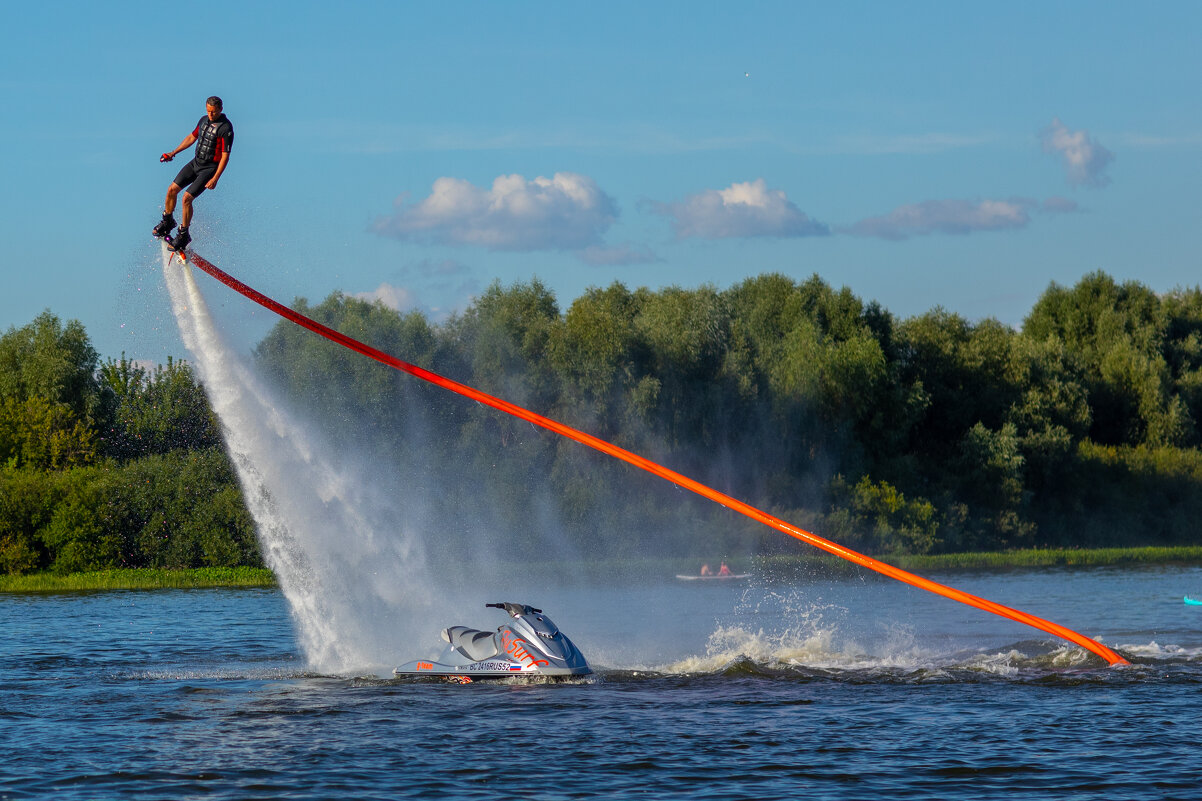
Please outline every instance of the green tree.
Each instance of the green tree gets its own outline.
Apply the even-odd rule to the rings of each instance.
[[[1075,354],[1069,351],[1061,339],[1054,337],[1039,341],[1024,335],[1015,340],[1015,360],[1019,373],[1018,385],[1021,392],[1006,414],[1006,422],[1013,425],[1023,458],[1026,488],[1033,495],[1035,504],[1043,505],[1065,495],[1074,478],[1073,469],[1079,443],[1088,435],[1092,418],[1083,366]]]
[[[49,562],[47,552],[38,532],[50,520],[54,506],[53,477],[43,472],[0,468],[0,573],[26,573],[46,566]]]
[[[617,281],[604,289],[591,288],[572,303],[565,315],[560,335],[552,339],[548,354],[565,390],[560,402],[568,404],[564,411],[597,426],[596,433],[601,435],[621,433],[621,413],[626,409],[626,400],[642,378],[647,360],[645,344],[635,331],[634,320],[639,312],[642,295],[632,293]]]
[[[973,322],[939,308],[905,321],[815,277],[799,283],[779,274],[753,277],[723,292],[711,287],[630,290],[620,284],[588,290],[561,315],[553,295],[539,282],[493,287],[444,326],[336,295],[308,312],[376,347],[603,436],[767,508],[790,508],[882,551],[1004,547],[1046,540],[1069,542],[1081,513],[1127,515],[1128,487],[1143,481],[1149,497],[1190,498],[1192,477],[1177,468],[1151,469],[1145,463],[1170,464],[1199,438],[1194,422],[1202,396],[1202,304],[1196,291],[1158,295],[1095,273],[1070,290],[1051,285],[1018,332],[992,319]],[[465,504],[484,508],[498,535],[533,552],[554,544],[539,540],[528,521],[556,519],[581,548],[636,553],[649,547],[692,547],[677,526],[720,542],[732,528],[719,512],[697,512],[671,492],[652,489],[644,477],[489,409],[454,398],[341,351],[292,326],[281,326],[259,347],[260,362],[289,388],[290,402],[310,404],[337,430],[370,430],[371,444],[401,475],[413,470],[444,490],[430,500],[449,516]],[[833,489],[837,507],[819,521],[821,491]]]
[[[850,486],[842,475],[836,475],[831,484],[832,496],[835,502],[832,513],[824,520],[844,542],[853,543],[866,550],[877,553],[929,553],[938,549],[940,542],[938,535],[939,526],[934,505],[924,498],[909,499],[895,487],[884,481],[874,482],[867,476],[862,476],[856,484]]]
[[[538,410],[546,410],[555,404],[559,391],[557,377],[548,358],[552,339],[560,323],[557,303],[552,293],[538,279],[527,283],[519,283],[505,289],[497,282],[490,286],[463,315],[452,320],[449,326],[470,365],[470,373],[482,389],[517,404]]]
[[[76,416],[71,407],[40,396],[32,396],[22,400],[11,397],[0,399],[0,463],[11,467],[38,470],[59,470],[92,463],[97,459],[98,444],[94,429]]]
[[[1020,394],[1017,384],[1018,372],[1012,356],[1014,332],[995,320],[986,320],[974,326],[961,317],[938,308],[902,324],[899,337],[903,355],[899,378],[905,383],[920,386],[929,401],[921,422],[915,429],[911,445],[938,457],[947,455],[968,429],[979,422],[989,427],[1001,426],[1007,411]]]
[[[209,449],[201,451],[173,451],[164,455],[151,455],[129,463],[108,483],[104,517],[129,540],[123,547],[122,561],[130,566],[165,568],[177,568],[237,564],[262,565],[255,542],[253,522],[245,508],[228,460],[220,449]]]
[[[370,452],[395,453],[425,434],[430,425],[439,423],[440,413],[450,413],[442,391],[353,352],[286,321],[280,321],[256,349],[256,363],[277,386],[300,407],[308,411],[311,423],[336,439],[350,442]],[[450,375],[465,375],[454,342],[441,341],[420,311],[401,314],[379,303],[369,303],[337,293],[312,308],[301,298],[293,304],[297,310],[323,324],[355,338],[372,347],[416,365]]]
[[[94,470],[77,469],[60,473],[57,478],[56,501],[48,523],[38,532],[52,557],[52,569],[59,574],[96,570],[117,566],[120,562],[121,550],[121,536],[99,512],[103,508],[106,496],[104,483],[98,480]]]
[[[786,338],[803,319],[809,319],[809,313],[804,307],[802,293],[793,280],[783,275],[775,273],[748,278],[725,293],[730,307],[730,327],[732,342],[742,344],[750,352],[752,364],[759,374],[767,376],[780,359]]]
[[[11,399],[22,402],[35,397],[68,407],[76,418],[85,421],[93,420],[100,411],[102,400],[96,373],[99,356],[89,341],[83,325],[74,319],[65,325],[47,309],[29,324],[20,328],[12,328],[0,338],[0,399]]]
[[[729,377],[723,375],[729,327],[729,310],[723,298],[711,285],[695,290],[684,290],[672,286],[657,293],[646,293],[640,300],[638,312],[633,322],[636,333],[648,347],[647,375],[657,382],[653,419],[645,419],[673,448],[690,443],[712,446],[723,441],[726,424],[718,425],[731,409],[726,401],[731,397]]]
[[[221,444],[220,427],[201,386],[188,363],[169,358],[165,367],[160,365],[151,372],[128,361],[123,355],[119,361],[109,361],[100,369],[100,382],[114,401],[104,449],[107,454],[122,461],[153,453],[163,454],[175,449],[202,449],[215,447]]]
[[[954,543],[958,550],[976,550],[988,547],[1017,547],[1028,543],[1036,530],[1026,513],[1028,498],[1024,482],[1024,461],[1015,425],[1008,423],[995,431],[978,422],[960,440],[957,457],[951,462],[959,484],[955,493],[956,500],[967,505],[973,521],[959,534],[959,541]]]
[[[1023,333],[1038,340],[1057,337],[1084,360],[1092,415],[1090,438],[1102,444],[1175,444],[1196,440],[1197,434],[1188,404],[1176,395],[1174,367],[1165,356],[1169,353],[1176,363],[1177,376],[1188,361],[1188,345],[1182,350],[1168,347],[1170,329],[1188,339],[1192,309],[1188,296],[1170,306],[1178,315],[1173,329],[1165,306],[1153,291],[1135,281],[1119,284],[1100,271],[1086,276],[1071,290],[1052,283],[1024,321]]]
[[[1202,433],[1198,429],[1198,424],[1202,419],[1202,289],[1195,287],[1191,289],[1178,289],[1164,295],[1161,299],[1166,320],[1166,339],[1164,355],[1174,382],[1174,394],[1180,399],[1194,426],[1193,434],[1186,444],[1196,448],[1202,440]]]

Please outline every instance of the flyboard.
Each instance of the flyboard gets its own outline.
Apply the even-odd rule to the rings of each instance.
[[[705,582],[710,581],[732,581],[750,578],[751,574],[732,574],[724,575],[694,575],[676,574],[676,579],[684,581],[701,581]]]
[[[392,356],[315,321],[266,296],[224,272],[192,250],[188,262],[249,299],[291,321],[327,339],[379,362],[470,399],[536,425],[628,463],[824,551],[907,584],[1032,627],[1073,643],[1099,656],[1110,664],[1129,664],[1125,658],[1093,639],[1053,622],[925,578],[859,553],[812,533],[650,460],[599,438]]]
[[[162,240],[164,248],[169,254],[169,261],[173,261],[177,255],[182,263],[187,264],[187,252],[185,248],[177,248],[170,234],[160,237],[155,237]]]

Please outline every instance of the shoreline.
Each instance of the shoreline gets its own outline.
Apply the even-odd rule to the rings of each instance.
[[[1012,551],[930,555],[909,555],[883,559],[895,566],[910,570],[1006,569],[1040,567],[1073,567],[1174,564],[1202,565],[1202,546],[1145,546],[1141,547],[1110,547],[1090,549],[1033,549]]]
[[[971,552],[947,554],[929,554],[875,555],[877,559],[895,567],[921,575],[963,571],[996,571],[1074,567],[1152,566],[1159,565],[1202,565],[1202,546],[1142,546],[1138,547],[1110,547],[1086,549],[1041,548],[992,552]],[[864,568],[823,552],[813,555],[789,555],[758,558],[747,562],[760,574],[783,578],[795,574],[811,574],[819,572],[825,575],[851,574]]]
[[[929,555],[898,555],[877,557],[892,565],[917,573],[971,570],[1005,570],[1038,568],[1128,566],[1173,564],[1202,565],[1202,546],[1148,546],[1128,548],[1069,549],[1034,549],[1011,551]],[[0,575],[0,593],[42,593],[163,589],[254,588],[273,588],[279,585],[270,569],[245,567],[188,569],[118,569],[59,575],[44,573],[20,575]],[[859,570],[857,566],[829,555],[813,554],[729,559],[732,569],[766,578],[785,578],[795,573],[811,574],[816,568],[826,574]],[[687,561],[674,558],[640,562],[635,569],[646,575],[691,573],[698,558]],[[628,563],[621,566],[628,570],[633,566]]]
[[[196,589],[243,587],[278,587],[274,574],[266,568],[238,567],[162,569],[147,568],[115,569],[58,575],[50,573],[38,573],[0,576],[0,593],[45,593],[125,590]]]

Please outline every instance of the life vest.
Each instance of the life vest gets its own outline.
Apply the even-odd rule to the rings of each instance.
[[[198,164],[206,164],[216,162],[222,153],[228,153],[232,147],[233,133],[232,126],[223,113],[216,120],[211,121],[206,117],[202,118],[196,129],[197,140],[195,159]]]

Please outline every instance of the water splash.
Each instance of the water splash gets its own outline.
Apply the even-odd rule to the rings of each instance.
[[[738,665],[751,666],[772,672],[799,669],[819,672],[922,670],[930,669],[939,662],[939,655],[920,644],[913,626],[895,622],[874,622],[867,626],[851,620],[851,610],[840,604],[815,600],[810,589],[793,587],[776,589],[747,588],[727,619],[718,621],[706,642],[704,653],[682,659],[658,668],[660,672],[678,674],[722,672]]]
[[[190,268],[172,264],[164,247],[163,272],[184,343],[193,356],[211,404],[222,423],[223,435],[256,527],[264,559],[277,576],[290,608],[302,650],[312,669],[324,673],[382,672],[394,665],[412,639],[429,633],[413,630],[411,610],[429,605],[431,584],[424,547],[416,535],[397,529],[395,502],[386,496],[378,475],[368,480],[348,464],[333,464],[321,454],[339,452],[314,441],[312,431],[290,419],[256,375],[226,343],[216,327]]]

